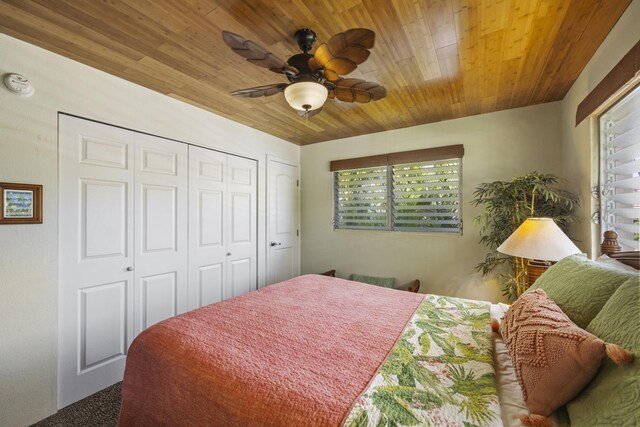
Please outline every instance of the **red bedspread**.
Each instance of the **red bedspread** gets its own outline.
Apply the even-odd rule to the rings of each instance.
[[[129,350],[123,386],[122,407],[118,423],[120,427],[131,426],[335,426],[340,425],[353,404],[375,374],[424,296],[317,275],[306,275],[169,319],[151,327],[138,336]]]

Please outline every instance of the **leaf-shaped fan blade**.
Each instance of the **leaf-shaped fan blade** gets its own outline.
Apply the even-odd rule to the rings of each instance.
[[[350,79],[341,79],[335,82],[336,87],[330,92],[329,97],[333,98],[334,97],[343,102],[351,102],[366,103],[384,98],[387,94],[385,88],[379,84],[358,79],[348,78]]]
[[[368,29],[356,28],[337,34],[330,38],[328,42],[320,45],[316,50],[314,54],[315,62],[320,66],[325,68],[325,78],[331,81],[339,80],[340,75],[345,75],[353,71],[357,66],[365,61],[370,55],[369,49],[373,47],[375,39],[375,33]]]
[[[256,87],[238,90],[231,92],[231,95],[235,96],[250,97],[252,98],[264,96],[270,96],[281,92],[289,85],[286,83],[277,83],[279,84],[274,84]]]
[[[223,31],[223,40],[235,53],[245,58],[250,62],[256,65],[266,68],[276,73],[283,73],[289,75],[297,75],[299,71],[295,68],[287,64],[284,60],[269,52],[254,42],[246,39],[239,35],[227,31]]]
[[[297,110],[297,114],[302,117],[309,118],[321,112],[322,111],[322,107],[316,109],[307,111]]]

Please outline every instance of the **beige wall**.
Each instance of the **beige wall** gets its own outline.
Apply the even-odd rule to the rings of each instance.
[[[535,170],[557,174],[561,172],[561,141],[560,102],[546,104],[486,114],[448,121],[305,146],[301,149],[302,175],[302,269],[303,273],[318,272],[336,268],[340,278],[356,273],[397,278],[400,283],[417,278],[421,280],[423,292],[491,300],[501,299],[499,287],[494,281],[481,278],[473,267],[484,258],[485,247],[479,244],[479,231],[472,220],[481,210],[470,205],[475,187],[482,182],[507,179]],[[464,143],[465,153],[463,161],[463,212],[464,232],[462,236],[433,233],[411,233],[351,230],[332,230],[333,183],[329,165],[330,160],[440,146]]]
[[[35,94],[28,98],[17,97],[0,86],[0,181],[44,184],[44,223],[40,225],[0,225],[0,426],[7,427],[30,424],[55,412],[56,408],[57,334],[57,176],[57,112],[62,111],[130,128],[251,157],[259,161],[259,284],[265,284],[265,163],[267,154],[295,162],[299,161],[299,147],[279,139],[138,86],[4,35],[0,34],[0,73],[17,72],[26,75],[35,85]]]
[[[593,118],[584,120],[579,126],[575,126],[576,109],[579,104],[616,64],[640,39],[640,0],[634,0],[629,6],[587,65],[562,101],[562,121],[563,159],[562,170],[567,182],[568,189],[581,195],[582,207],[579,212],[581,221],[573,225],[572,236],[579,240],[576,244],[584,251],[596,256],[600,241],[598,228],[591,223],[590,218],[598,209],[596,200],[591,197],[591,188],[597,184],[597,161],[598,157],[597,138],[597,120]]]

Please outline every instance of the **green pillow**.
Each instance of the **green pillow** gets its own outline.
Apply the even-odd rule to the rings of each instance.
[[[355,274],[351,274],[350,280],[389,288],[393,288],[395,280],[394,278],[385,278],[369,276]]]
[[[620,285],[633,276],[637,278],[637,274],[609,267],[605,264],[592,261],[581,255],[572,255],[561,260],[551,267],[537,279],[535,283],[526,292],[532,291],[539,288],[544,290],[549,298],[553,300],[571,320],[583,329],[591,322]]]
[[[634,362],[630,365],[618,366],[606,357],[599,371],[587,388],[567,406],[572,425],[578,426],[589,425],[636,426],[640,425],[640,277],[637,276],[628,280],[615,292],[599,313],[587,327],[586,330],[607,342],[615,343],[634,354]]]

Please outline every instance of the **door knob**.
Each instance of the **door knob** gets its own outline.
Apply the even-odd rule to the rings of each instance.
[[[133,271],[133,267],[131,266],[130,266],[126,268],[126,271]]]
[[[231,252],[226,252],[228,253],[225,255],[230,256],[233,254]]]
[[[281,244],[282,243],[274,242],[270,242],[270,246],[280,246]]]

